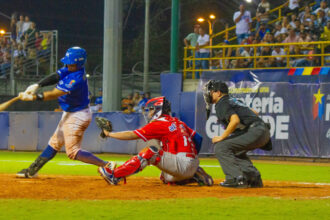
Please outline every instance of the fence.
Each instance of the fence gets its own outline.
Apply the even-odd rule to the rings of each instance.
[[[40,31],[40,34],[44,37],[36,38],[35,36],[27,37],[24,41],[23,39],[18,42],[11,41],[10,36],[11,33],[7,33],[2,37],[2,41],[7,42],[7,50],[8,56],[6,60],[1,64],[1,71],[0,78],[5,79],[9,79],[9,83],[5,80],[7,84],[5,87],[10,89],[10,94],[13,95],[17,92],[15,80],[18,78],[27,78],[32,77],[32,78],[51,73],[55,71],[57,67],[58,57],[58,33],[56,29],[51,31]]]
[[[307,66],[313,67],[328,66],[330,63],[329,58],[330,54],[328,53],[330,41],[319,41],[317,42],[284,43],[270,44],[260,44],[238,45],[226,45],[205,47],[204,49],[210,49],[211,56],[208,58],[196,58],[195,56],[196,52],[194,47],[184,48],[184,67],[183,71],[184,75],[184,79],[186,79],[188,73],[192,73],[192,78],[198,77],[202,71],[215,71],[231,69],[276,69]],[[269,52],[272,47],[278,47],[283,49],[282,54],[284,55],[273,55]],[[236,49],[236,54],[241,54],[239,51],[246,48],[250,49],[247,56],[236,55],[232,56],[232,51]],[[202,69],[202,62],[206,62],[209,64],[209,68]],[[265,50],[268,50],[267,55],[263,55]],[[188,56],[188,51],[191,52],[192,56]],[[278,62],[279,58],[283,58],[281,62]],[[211,57],[213,53],[215,56]]]

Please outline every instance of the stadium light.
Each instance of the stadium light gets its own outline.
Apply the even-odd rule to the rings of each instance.
[[[217,18],[216,17],[214,14],[210,14],[209,17],[212,21],[213,20]]]
[[[251,3],[253,1],[251,0],[245,0],[247,3]]]
[[[0,29],[0,35],[4,35],[6,32],[4,29]]]
[[[206,20],[205,19],[201,17],[196,20],[200,23],[202,23]]]

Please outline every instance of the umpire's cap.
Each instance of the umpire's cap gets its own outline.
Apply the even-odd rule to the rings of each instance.
[[[222,93],[228,94],[229,91],[228,88],[227,84],[223,81],[219,80],[210,80],[207,84],[208,88],[206,88],[210,91],[220,91]]]

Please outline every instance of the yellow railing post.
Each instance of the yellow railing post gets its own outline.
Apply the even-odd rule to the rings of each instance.
[[[196,64],[195,52],[196,54],[195,46],[192,51],[193,53],[192,58],[193,56],[192,65],[192,79],[195,79],[195,75],[196,67],[195,63]]]
[[[228,36],[229,38],[228,33],[228,23],[226,23],[225,30],[225,40],[228,40]]]
[[[187,67],[187,62],[188,62],[190,61],[185,59],[187,59],[187,47],[184,47],[184,65],[183,78],[186,79]]]
[[[323,68],[324,64],[324,45],[325,44],[321,43],[321,65]]]
[[[253,65],[255,69],[256,67],[256,61],[257,63],[256,56],[256,48],[257,50],[256,46],[252,47],[254,48],[254,64]]]

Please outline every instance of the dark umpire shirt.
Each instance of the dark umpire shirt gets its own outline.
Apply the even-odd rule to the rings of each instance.
[[[236,99],[232,98],[229,97],[229,95],[225,95],[216,103],[215,107],[216,113],[218,120],[218,122],[227,127],[230,121],[230,119],[231,115],[236,114],[238,115],[241,124],[247,127],[251,125],[252,123],[262,121],[262,119],[257,116],[253,111],[242,102]]]

